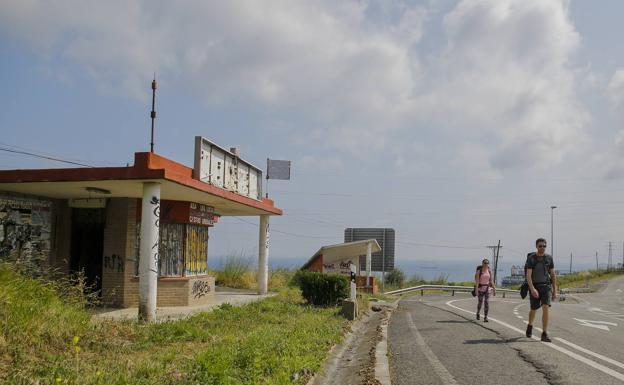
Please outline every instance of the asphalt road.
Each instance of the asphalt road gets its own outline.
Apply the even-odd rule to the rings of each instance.
[[[396,385],[414,384],[624,384],[624,277],[613,280],[599,293],[572,295],[565,301],[552,303],[549,331],[553,343],[540,343],[541,314],[539,310],[534,327],[534,339],[524,337],[529,307],[528,299],[522,300],[518,295],[503,299],[499,296],[491,298],[489,323],[475,320],[476,299],[469,295],[433,295],[425,296],[415,295],[401,300],[389,323],[388,338],[392,383]]]

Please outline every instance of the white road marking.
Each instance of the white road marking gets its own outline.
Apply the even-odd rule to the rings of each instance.
[[[621,319],[624,318],[624,314],[613,312],[599,308],[593,307],[589,307],[591,308],[587,308],[587,310],[595,314],[596,314],[609,318],[614,318],[619,320],[623,320]]]
[[[555,339],[569,346],[587,354],[603,360],[615,366],[617,366],[624,369],[624,363],[619,362],[603,355],[594,352],[577,345],[566,340],[558,337],[555,337]]]
[[[586,364],[602,372],[620,380],[624,382],[624,374],[620,373],[616,371],[569,350],[554,344],[553,342],[549,343],[543,342],[542,344],[558,351],[578,361]],[[525,331],[519,329],[505,322],[489,317],[490,320],[517,332],[525,336]],[[452,302],[461,301],[459,300],[453,300],[446,302],[448,306],[467,313],[472,313],[469,311],[451,304]],[[532,336],[532,339],[540,341],[540,337]]]
[[[410,312],[407,316],[409,324],[408,325],[414,335],[416,342],[422,350],[427,359],[430,363],[436,373],[440,378],[445,385],[456,385],[458,384],[451,373],[449,372],[435,354],[426,343],[424,339],[418,330]]]
[[[610,331],[609,327],[606,325],[617,326],[617,324],[615,323],[610,322],[606,321],[598,321],[581,319],[573,318],[575,320],[581,323],[578,325],[584,326],[591,327],[603,330]]]
[[[623,291],[621,289],[617,289],[616,292],[620,293]]]
[[[515,306],[513,310],[514,312],[518,312],[520,307],[526,304],[524,303],[520,303],[519,305]]]
[[[522,319],[523,317],[519,315],[516,315],[517,318]]]

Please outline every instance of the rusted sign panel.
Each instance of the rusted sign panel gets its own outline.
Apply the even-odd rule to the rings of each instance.
[[[161,200],[160,217],[161,223],[192,224],[206,226],[213,226],[217,218],[214,213],[214,207],[196,203],[183,201]],[[141,210],[137,210],[137,222],[141,222]]]

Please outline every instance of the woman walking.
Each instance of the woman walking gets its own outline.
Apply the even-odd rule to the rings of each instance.
[[[490,287],[492,288],[492,294],[495,295],[496,291],[494,286],[493,279],[489,265],[489,259],[483,259],[481,266],[478,266],[475,276],[475,291],[478,296],[478,301],[476,319],[480,320],[480,313],[482,305],[484,304],[484,322],[488,322],[489,305]]]

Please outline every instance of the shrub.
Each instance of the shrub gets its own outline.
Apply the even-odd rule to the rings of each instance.
[[[349,298],[349,279],[345,276],[337,274],[328,274],[299,270],[293,278],[293,282],[300,287],[303,296],[310,304],[317,305],[333,305],[340,299]]]
[[[385,279],[387,284],[399,287],[402,287],[405,281],[405,275],[403,271],[399,269],[395,268],[386,274]]]

